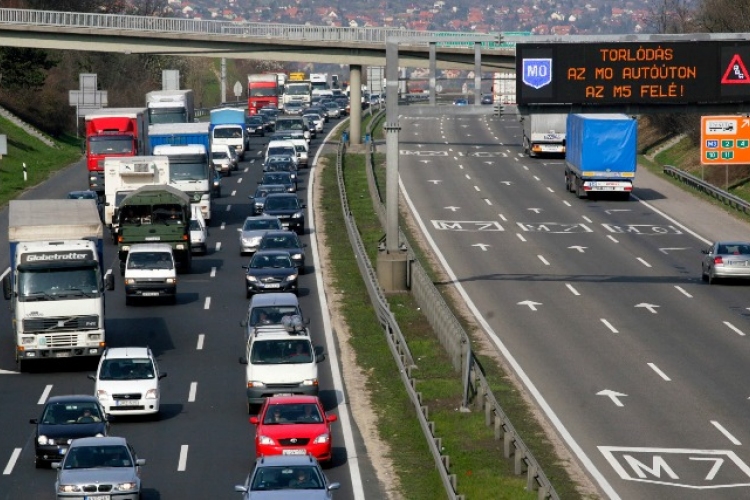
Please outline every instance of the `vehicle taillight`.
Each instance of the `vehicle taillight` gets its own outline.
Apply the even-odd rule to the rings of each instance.
[[[723,264],[723,260],[721,256],[718,256],[714,257],[714,264]]]

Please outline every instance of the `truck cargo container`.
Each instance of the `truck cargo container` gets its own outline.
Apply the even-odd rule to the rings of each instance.
[[[211,145],[227,145],[233,148],[240,159],[244,159],[244,155],[249,141],[245,128],[245,111],[237,108],[221,108],[210,111],[210,123],[209,128]]]
[[[194,95],[193,90],[187,89],[182,90],[159,90],[146,93],[146,105],[148,109],[148,121],[150,125],[168,123],[191,123],[195,121]]]
[[[518,119],[522,122],[523,136],[523,144],[524,152],[531,157],[535,157],[541,155],[564,155],[566,146],[566,128],[567,114],[554,114],[532,113],[525,115],[520,115]]]

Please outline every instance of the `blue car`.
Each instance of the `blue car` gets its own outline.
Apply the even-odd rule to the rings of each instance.
[[[453,101],[453,104],[457,106],[466,106],[470,103],[468,103],[468,99],[464,98],[458,98]]]

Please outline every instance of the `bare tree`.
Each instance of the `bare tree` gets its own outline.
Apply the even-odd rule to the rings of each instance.
[[[696,20],[699,31],[714,33],[740,33],[750,31],[750,0],[703,0],[696,14]]]
[[[691,7],[696,3],[694,0],[663,0],[656,2],[649,7],[650,14],[646,21],[652,33],[667,34],[685,33],[694,31],[694,21],[695,9]]]

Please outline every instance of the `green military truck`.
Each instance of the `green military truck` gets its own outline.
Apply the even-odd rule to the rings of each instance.
[[[118,221],[120,230],[118,236],[118,252],[121,274],[124,274],[125,264],[130,246],[139,243],[166,243],[172,247],[177,267],[184,272],[189,270],[191,263],[190,226],[191,211],[190,198],[182,191],[168,185],[146,185],[127,195],[121,202],[118,208]]]

